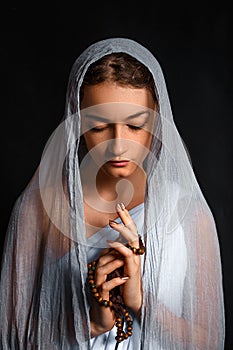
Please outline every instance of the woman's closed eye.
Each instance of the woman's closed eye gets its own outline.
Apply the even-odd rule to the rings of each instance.
[[[100,132],[105,130],[109,128],[110,126],[110,124],[100,124],[102,125],[90,126],[89,129],[90,131],[95,132]]]
[[[144,128],[146,124],[147,123],[144,123],[140,125],[131,124],[127,124],[128,127],[133,130],[140,130]]]
[[[90,126],[90,131],[95,132],[101,132],[113,127],[113,124],[103,124],[105,125]],[[136,130],[135,131],[143,129],[146,125],[146,122],[142,124],[126,124],[127,127],[132,130]]]

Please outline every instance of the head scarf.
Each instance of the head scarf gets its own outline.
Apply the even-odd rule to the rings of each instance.
[[[144,206],[144,219],[141,233],[146,247],[142,268],[143,303],[138,341],[132,349],[214,349],[219,350],[224,348],[224,311],[220,252],[215,221],[196,179],[186,148],[175,125],[164,78],[160,65],[152,53],[140,44],[128,38],[110,38],[91,44],[76,60],[71,70],[68,85],[64,113],[61,124],[57,127],[47,143],[37,170],[28,185],[18,198],[13,208],[6,236],[2,263],[0,293],[1,310],[0,315],[1,349],[51,349],[91,349],[89,307],[86,287],[87,265],[86,240],[82,190],[78,152],[83,147],[80,141],[81,131],[81,123],[79,93],[85,73],[91,64],[106,55],[117,52],[124,52],[134,57],[148,68],[154,78],[159,108],[159,123],[155,124],[154,137],[148,160],[146,194]],[[162,145],[158,154],[158,138]]]

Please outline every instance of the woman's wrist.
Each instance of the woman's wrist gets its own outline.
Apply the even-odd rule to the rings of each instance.
[[[141,312],[142,300],[142,293],[141,280],[141,276],[139,275],[129,279],[127,283],[130,283],[126,286],[125,287],[125,295],[122,297],[128,301],[126,304],[137,318],[138,318],[138,314],[139,316]],[[127,286],[127,290],[126,288]]]
[[[131,311],[138,320],[140,321],[141,315],[141,305],[142,307],[141,298],[140,301],[131,307],[130,308]]]
[[[104,310],[99,310],[99,305],[97,310],[95,306],[92,306],[90,310],[90,316],[91,336],[92,338],[111,330],[114,326],[115,322],[115,317],[112,311],[108,308],[106,310],[103,306]],[[101,311],[104,311],[102,315]]]
[[[98,336],[111,330],[114,326],[114,321],[113,324],[111,326],[107,327],[101,327],[101,325],[100,324],[93,321],[90,322],[91,330],[91,338],[97,337]]]

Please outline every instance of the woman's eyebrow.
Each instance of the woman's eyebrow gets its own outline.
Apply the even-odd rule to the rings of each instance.
[[[84,115],[85,119],[87,118],[95,121],[99,121],[108,123],[109,121],[109,119],[96,115],[90,114],[86,114]]]
[[[133,119],[141,116],[142,115],[146,114],[148,117],[150,114],[151,113],[147,110],[143,110],[127,117],[126,119]]]
[[[85,119],[87,118],[93,120],[101,122],[109,123],[109,118],[107,118],[97,115],[89,114],[85,114]],[[135,118],[140,117],[142,115],[147,114],[149,117],[150,113],[148,110],[143,110],[141,111],[136,113],[128,116],[125,120],[131,120]]]

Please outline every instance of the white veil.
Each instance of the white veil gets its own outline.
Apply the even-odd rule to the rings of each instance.
[[[154,78],[159,107],[160,123],[156,125],[155,136],[150,155],[147,172],[147,189],[144,210],[144,227],[142,233],[146,248],[142,270],[143,294],[140,340],[135,349],[180,349],[223,349],[225,329],[221,264],[218,238],[214,218],[198,185],[184,145],[175,125],[164,79],[159,63],[146,48],[132,40],[124,38],[113,38],[100,41],[91,45],[77,58],[71,70],[67,91],[65,110],[61,125],[57,128],[46,146],[41,163],[30,182],[16,202],[11,215],[5,242],[2,264],[0,292],[0,343],[2,349],[22,350],[35,349],[90,349],[90,331],[89,308],[86,289],[87,265],[85,228],[82,190],[79,167],[78,150],[81,132],[80,127],[79,92],[85,73],[91,63],[108,54],[115,52],[125,52],[142,62],[150,71]],[[158,138],[162,145],[158,155]],[[63,159],[65,166],[60,167]]]

